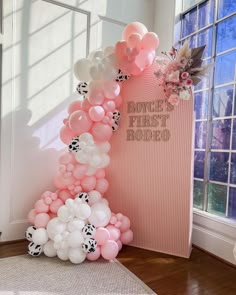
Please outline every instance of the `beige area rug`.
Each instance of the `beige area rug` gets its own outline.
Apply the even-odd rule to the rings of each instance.
[[[56,258],[49,258],[42,256],[35,258],[25,255],[0,259],[0,295],[54,295],[63,294],[67,295],[88,294],[156,294],[132,273],[117,261],[111,262],[106,262],[102,260],[95,262],[85,262],[79,265],[74,265],[69,262],[64,262]]]

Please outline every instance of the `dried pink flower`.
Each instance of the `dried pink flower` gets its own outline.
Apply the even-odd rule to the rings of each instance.
[[[182,80],[183,79],[187,79],[189,77],[189,73],[187,72],[183,72],[181,75]]]
[[[168,99],[168,101],[171,105],[176,106],[179,104],[179,96],[176,94],[172,94]]]

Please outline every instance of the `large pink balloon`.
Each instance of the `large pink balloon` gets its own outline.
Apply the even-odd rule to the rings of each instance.
[[[116,242],[112,240],[108,240],[102,247],[101,245],[101,254],[103,258],[107,260],[111,260],[115,258],[117,255],[119,251],[119,248]]]
[[[119,95],[120,91],[120,87],[118,83],[114,81],[104,81],[103,88],[104,94],[106,98],[113,99]]]
[[[104,178],[100,179],[98,179],[96,185],[96,190],[102,194],[104,194],[108,189],[109,185],[108,181]]]
[[[123,232],[127,231],[130,227],[130,221],[128,217],[124,216],[123,216],[121,220],[121,224],[120,228],[119,228],[121,232]]]
[[[89,261],[95,261],[100,257],[101,253],[100,247],[98,245],[94,252],[88,253],[86,256]]]
[[[155,58],[155,51],[141,50],[139,54],[137,56],[135,60],[135,63],[139,69],[143,70],[148,67],[152,64]]]
[[[96,230],[95,239],[96,240],[98,245],[103,245],[110,239],[110,235],[109,231],[105,228],[101,227],[102,228],[99,228]]]
[[[34,208],[35,208],[36,213],[47,213],[49,209],[49,206],[46,204],[45,203],[42,199],[38,199],[40,200],[36,201]]]
[[[67,145],[68,143],[69,145],[69,143],[75,135],[75,133],[70,129],[68,125],[64,125],[60,130],[60,139],[63,140],[61,141]]]
[[[76,111],[79,110],[83,109],[82,108],[82,101],[75,101],[71,103],[68,108],[68,113],[71,114]]]
[[[159,39],[157,35],[153,32],[149,32],[144,35],[142,40],[141,43],[142,48],[147,50],[151,50],[151,51],[156,49],[159,45]]]
[[[91,132],[93,136],[95,141],[100,141],[98,142],[105,141],[109,141],[112,135],[112,129],[109,125],[105,124],[98,122],[100,123],[95,123],[93,127],[92,128]]]
[[[86,112],[88,112],[91,106],[91,105],[88,100],[88,98],[85,98],[82,102],[82,109]]]
[[[106,111],[110,111],[113,112],[116,108],[116,103],[112,100],[107,100],[103,103],[103,107]],[[116,97],[117,100],[117,97],[121,97],[119,96]]]
[[[120,230],[114,226],[113,225],[109,225],[105,227],[107,228],[106,229],[109,231],[110,235],[110,239],[116,241],[120,238]]]
[[[91,91],[89,96],[88,100],[91,105],[101,105],[104,100],[104,95],[102,91],[100,90],[95,89]]]
[[[75,160],[72,153],[66,152],[67,153],[63,153],[59,158],[59,163],[63,165],[69,164],[70,163],[75,162]]]
[[[124,28],[122,36],[124,40],[128,41],[130,35],[136,33],[140,35],[141,35],[141,37],[145,35],[148,31],[147,29],[142,23],[138,22],[133,22],[129,24]]]
[[[69,191],[67,190],[61,190],[60,192],[59,190],[58,197],[65,203],[66,200],[72,197],[71,196],[71,195]]]
[[[105,178],[105,170],[101,168],[97,170],[96,173],[96,178],[98,179]]]
[[[92,122],[85,112],[81,110],[77,111],[76,111],[70,115],[69,121],[69,125],[73,132],[77,135],[79,135],[85,132],[89,131],[92,125]]]
[[[82,179],[85,175],[88,169],[88,166],[87,165],[79,164],[75,166],[73,172],[73,176],[78,179]]]
[[[56,199],[58,200],[53,201],[51,205],[50,206],[50,210],[51,212],[56,214],[60,207],[64,204],[62,200],[60,199]]]
[[[47,225],[50,219],[50,216],[46,213],[40,213],[36,215],[34,221],[34,225],[38,228],[46,228]]]
[[[128,39],[128,42],[127,43],[130,48],[136,48],[140,49],[141,45],[141,35],[137,33],[134,33],[130,35]]]
[[[84,190],[89,191],[91,191],[95,188],[96,184],[96,180],[95,176],[87,176],[82,179],[81,184]]]
[[[130,244],[128,243],[132,242],[133,238],[133,232],[129,229],[128,231],[121,233],[120,240],[123,244]]]
[[[104,118],[105,112],[103,107],[101,106],[94,106],[90,108],[89,111],[89,115],[91,119],[92,120],[96,122],[100,121]]]

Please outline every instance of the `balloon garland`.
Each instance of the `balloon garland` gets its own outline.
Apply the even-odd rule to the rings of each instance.
[[[75,76],[80,81],[76,89],[79,94],[83,96],[83,101],[78,100],[71,103],[68,108],[68,117],[63,120],[63,125],[60,131],[60,139],[68,146],[68,150],[59,159],[59,168],[55,180],[56,192],[45,191],[29,213],[28,218],[32,225],[26,231],[26,239],[30,241],[28,248],[28,253],[33,256],[38,256],[42,253],[49,257],[56,256],[62,260],[69,260],[74,264],[82,263],[86,258],[92,261],[96,260],[101,256],[107,260],[115,259],[123,244],[129,244],[133,238],[133,233],[130,228],[130,222],[129,218],[120,213],[116,214],[111,212],[108,202],[103,196],[109,186],[104,169],[109,165],[110,159],[108,154],[111,147],[109,141],[113,133],[118,128],[121,115],[119,109],[122,103],[121,89],[124,82],[133,76],[139,75],[155,61],[155,50],[158,46],[159,40],[156,34],[152,32],[148,32],[146,27],[141,23],[135,22],[126,26],[123,33],[123,40],[116,43],[115,47],[110,47],[90,53],[88,57],[77,61],[74,67]]]

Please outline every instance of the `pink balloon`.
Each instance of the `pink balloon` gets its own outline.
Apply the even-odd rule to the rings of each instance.
[[[75,165],[73,172],[73,176],[77,179],[82,179],[85,175],[88,169],[88,166],[86,165],[80,164],[76,164],[78,165]]]
[[[94,252],[88,253],[86,256],[89,261],[95,261],[100,257],[101,253],[100,247],[98,245]]]
[[[90,108],[89,111],[89,115],[91,119],[92,120],[96,122],[101,121],[104,117],[105,114],[104,109],[102,106],[94,106]]]
[[[103,88],[104,94],[106,98],[113,99],[119,95],[120,91],[120,87],[118,83],[114,81],[104,81]]]
[[[50,216],[46,213],[40,213],[36,215],[34,221],[34,225],[38,228],[46,228],[47,225],[50,219]]]
[[[36,215],[36,213],[35,209],[31,209],[28,215],[28,219],[29,223],[34,224],[34,220]]]
[[[101,254],[103,258],[107,260],[111,260],[115,258],[117,255],[119,251],[119,248],[116,242],[112,240],[108,240],[102,247],[101,245]]]
[[[142,50],[141,50],[139,54],[137,56],[135,60],[135,63],[139,69],[143,70],[148,67],[152,64],[155,58],[155,53],[154,51]]]
[[[125,244],[125,245],[130,243],[131,241],[132,243],[133,237],[133,233],[130,229],[125,232],[121,233],[120,239],[123,244]]]
[[[108,189],[109,185],[108,181],[104,178],[105,179],[98,179],[96,185],[95,189],[101,193],[102,194],[104,194]]]
[[[55,186],[59,189],[62,189],[66,187],[66,185],[62,183],[60,177],[61,177],[59,174],[55,176],[54,181]]]
[[[50,220],[58,216],[56,215],[58,214],[53,213],[49,212],[51,213],[48,213],[50,218]]]
[[[60,199],[56,199],[58,200],[53,201],[51,205],[50,206],[50,211],[53,213],[57,213],[57,212],[62,205],[64,204],[62,200]]]
[[[141,35],[137,33],[134,33],[130,35],[128,39],[127,43],[130,48],[140,48],[141,44]]]
[[[120,108],[122,104],[122,98],[120,95],[116,97],[114,103],[115,101],[116,107],[116,108]]]
[[[106,228],[100,227],[101,228],[97,228],[95,236],[95,240],[96,240],[98,245],[103,245],[108,241],[110,237],[110,233],[109,232]]]
[[[67,152],[65,153],[59,157],[59,163],[63,165],[69,164],[69,163],[73,162],[73,160],[74,158],[72,153]]]
[[[125,41],[118,41],[115,46],[115,50],[116,56],[119,58],[117,59],[122,59],[125,55],[126,57],[127,42]]]
[[[159,39],[157,35],[153,32],[149,32],[144,35],[142,40],[141,43],[142,48],[147,50],[151,50],[151,51],[156,49],[158,47],[159,43]]]
[[[106,111],[110,111],[113,112],[116,108],[116,104],[115,102],[111,100],[108,100],[103,103],[103,107]],[[121,96],[118,96],[115,98],[119,97]]]
[[[47,213],[49,209],[49,206],[46,204],[45,204],[44,200],[41,199],[39,200],[35,203],[34,209],[35,208],[36,213]]]
[[[75,135],[75,133],[69,128],[68,124],[63,126],[62,127],[60,130],[60,135],[59,133],[60,139],[61,139],[63,143],[68,144],[69,144],[69,143]]]
[[[112,135],[112,129],[109,125],[98,122],[97,124],[96,122],[92,128],[91,132],[93,136],[95,141],[100,141],[98,142],[105,141],[109,141]]]
[[[74,184],[76,180],[71,174],[71,176],[67,176],[59,174],[57,177],[57,181],[63,186],[63,185],[65,186],[61,188],[64,188],[66,186],[68,186]]]
[[[67,190],[61,190],[62,191],[59,191],[58,196],[62,201],[64,204],[66,200],[70,198],[71,198],[71,193]]]
[[[119,228],[121,232],[123,232],[127,231],[130,227],[130,221],[128,217],[124,216],[121,218],[121,224],[120,228]]]
[[[71,103],[68,108],[68,113],[71,114],[76,111],[78,110],[82,110],[82,101],[75,101]]]
[[[96,178],[100,179],[101,178],[105,178],[105,170],[101,168],[97,170],[96,173]]]
[[[119,240],[116,241],[116,242],[118,246],[119,250],[119,252],[122,248],[122,242]]]
[[[110,235],[110,239],[116,241],[120,238],[120,230],[114,226],[113,225],[109,225],[105,227],[107,228],[106,229],[109,231]]]
[[[83,100],[82,103],[82,109],[86,112],[88,112],[91,106],[91,105],[88,100],[87,98]]]
[[[77,111],[76,111],[71,114],[69,120],[69,125],[73,132],[77,135],[79,135],[85,132],[89,131],[92,125],[92,122],[85,112],[81,110]]]
[[[132,34],[136,33],[140,35],[141,35],[141,37],[145,35],[148,31],[147,29],[142,23],[138,22],[133,22],[129,24],[124,28],[122,36],[124,40],[128,41],[129,36]]]
[[[87,176],[83,178],[81,182],[81,184],[84,190],[89,191],[93,190],[95,188],[96,184],[96,180],[95,176]]]

